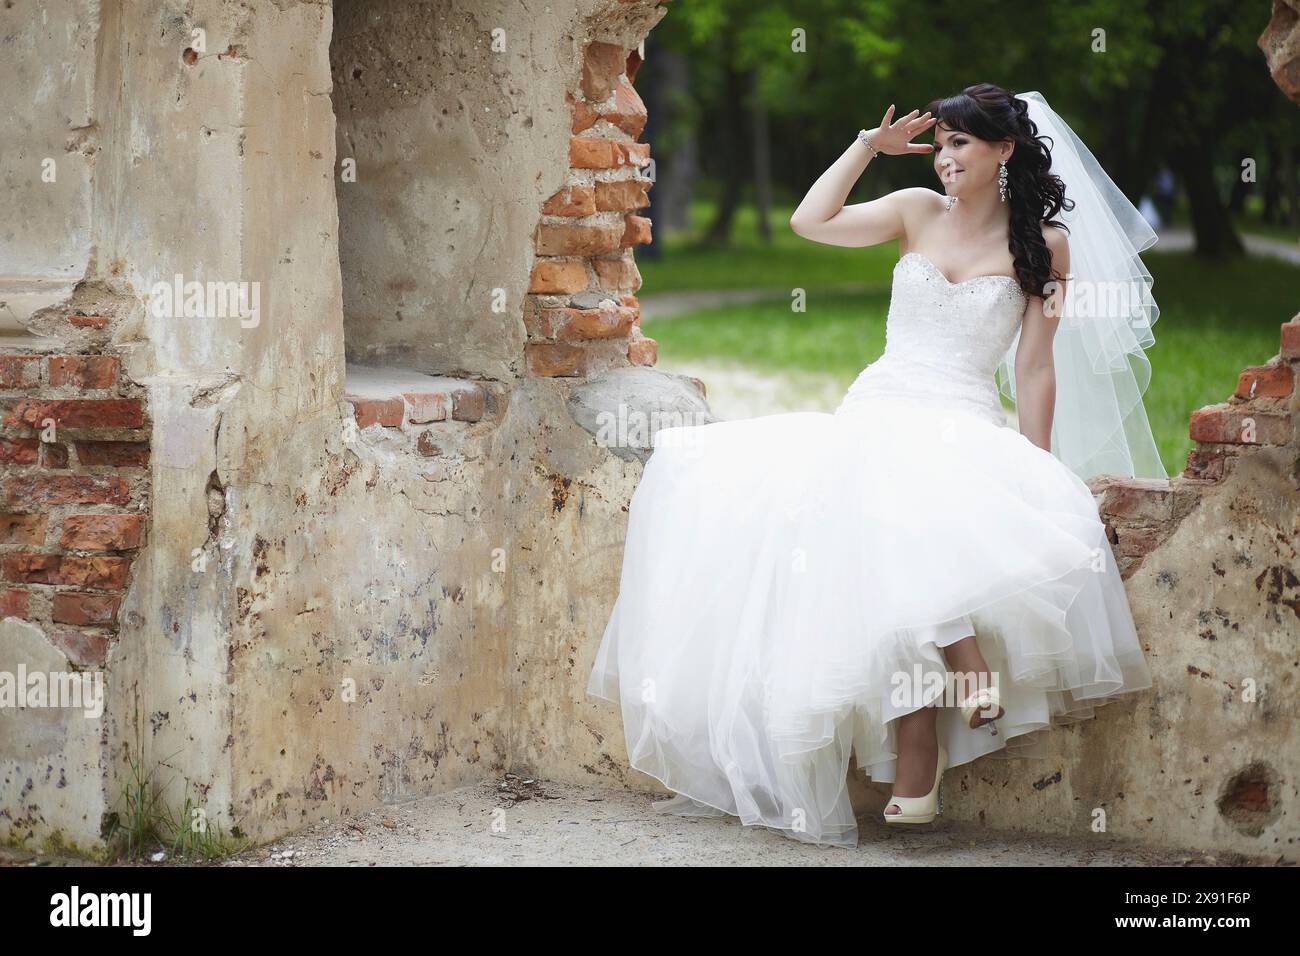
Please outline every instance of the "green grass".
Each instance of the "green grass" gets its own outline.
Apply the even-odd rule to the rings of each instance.
[[[745,210],[734,233],[741,238],[732,249],[711,249],[669,236],[662,261],[638,262],[643,276],[642,299],[662,291],[767,287],[780,296],[775,301],[699,310],[673,319],[645,322],[645,333],[659,341],[660,362],[719,359],[773,371],[791,370],[826,373],[842,380],[845,386],[883,350],[890,273],[898,255],[895,243],[855,250],[818,244],[793,236],[788,227],[789,210],[773,215],[774,242],[763,246],[754,236],[752,210]],[[1188,416],[1193,409],[1228,399],[1243,366],[1263,363],[1279,350],[1279,325],[1300,311],[1300,268],[1270,258],[1250,257],[1221,264],[1201,262],[1189,253],[1150,252],[1142,257],[1154,277],[1153,293],[1161,313],[1154,327],[1155,345],[1146,352],[1152,363],[1152,380],[1144,401],[1168,473],[1180,473],[1193,444],[1188,436]],[[793,312],[789,294],[795,288],[807,290],[807,311]],[[866,292],[835,291],[837,286],[866,283]]]

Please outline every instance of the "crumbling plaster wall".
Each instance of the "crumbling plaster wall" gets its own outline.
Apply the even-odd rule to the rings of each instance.
[[[474,376],[491,398],[483,421],[436,424],[439,455],[422,461],[404,443],[411,430],[357,429],[344,394],[344,293],[338,259],[337,166],[329,58],[331,5],[287,0],[145,0],[79,9],[96,55],[67,69],[94,72],[90,143],[89,255],[77,293],[24,324],[54,340],[51,350],[79,349],[121,356],[124,377],[146,389],[152,438],[148,542],[140,551],[107,661],[108,711],[102,723],[52,742],[44,713],[15,714],[0,795],[2,837],[18,844],[60,843],[96,853],[135,759],[162,784],[174,809],[191,796],[211,823],[261,841],[318,819],[479,779],[505,768],[528,725],[518,700],[551,689],[553,661],[517,644],[521,632],[555,628],[538,646],[570,654],[613,598],[622,515],[641,463],[599,447],[565,405],[576,382],[532,377],[523,370],[521,302],[529,284],[532,238],[543,201],[559,189],[568,168],[571,118],[565,95],[581,75],[584,45],[593,33],[634,46],[663,12],[652,5],[586,0],[537,19],[521,5],[503,4],[494,16],[470,2],[435,5],[465,31],[455,56],[469,56],[474,31],[504,26],[512,55],[494,60],[504,89],[532,91],[520,111],[467,112],[456,88],[420,87],[429,115],[461,114],[451,128],[404,146],[448,157],[423,168],[454,195],[494,197],[494,207],[456,219],[468,236],[428,252],[426,261],[453,255],[461,267],[434,278],[448,287],[408,326],[410,347],[365,354]],[[260,282],[260,322],[155,315],[154,283],[188,280]],[[59,657],[38,627],[7,617],[7,646],[30,662]],[[92,297],[107,323],[91,338],[66,323],[77,297]],[[492,256],[510,307],[498,312],[479,285],[483,256]],[[405,250],[414,256],[432,228],[397,210],[393,222],[420,225]],[[456,162],[471,145],[494,162]],[[427,180],[405,198],[432,197]],[[359,184],[377,168],[361,159]],[[607,556],[586,571],[586,555]]]
[[[43,4],[9,5],[0,15],[5,31],[0,47],[0,91],[4,91],[6,147],[0,153],[0,187],[6,194],[4,215],[0,217],[0,335],[24,332],[31,314],[70,295],[74,283],[84,275],[91,256],[90,217],[96,56],[98,35],[95,0],[52,0]],[[22,90],[24,95],[10,103],[10,95]]]
[[[543,195],[541,182],[518,176],[520,168],[532,168],[564,105],[552,85],[528,75],[531,49],[555,50],[574,8],[531,23],[504,4],[405,3],[400,0],[337,0],[331,51],[339,160],[355,162],[355,180],[339,181],[340,245],[348,358],[366,364],[401,364],[436,373],[504,378],[515,375],[522,350],[524,329],[516,323],[485,321],[495,290],[517,289],[527,281],[528,262],[519,255],[518,240],[532,230]]]

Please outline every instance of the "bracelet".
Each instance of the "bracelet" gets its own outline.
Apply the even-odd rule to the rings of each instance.
[[[868,132],[865,128],[860,130],[856,137],[871,150],[873,158],[880,155],[878,150],[873,146],[868,137]]]

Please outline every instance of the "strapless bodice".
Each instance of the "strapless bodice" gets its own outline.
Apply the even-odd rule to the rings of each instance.
[[[970,411],[1000,426],[1007,423],[993,374],[1015,337],[1027,300],[1015,277],[1003,275],[980,275],[954,284],[926,256],[910,251],[895,266],[886,326],[886,348],[880,358],[863,369],[848,390],[836,413],[854,410],[863,399],[894,398],[937,407],[952,407]]]

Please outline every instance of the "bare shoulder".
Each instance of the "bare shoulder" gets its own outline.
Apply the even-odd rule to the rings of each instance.
[[[895,191],[893,195],[897,197],[904,220],[904,231],[907,236],[916,237],[928,224],[946,209],[945,197],[932,189],[924,187],[910,187]]]
[[[1042,229],[1043,235],[1055,265],[1064,262],[1068,264],[1069,253],[1068,236],[1064,229],[1044,222]]]
[[[898,197],[899,202],[903,204],[903,208],[918,215],[930,215],[943,211],[945,207],[945,200],[943,195],[930,188],[922,187],[909,187],[895,191],[894,195]]]

